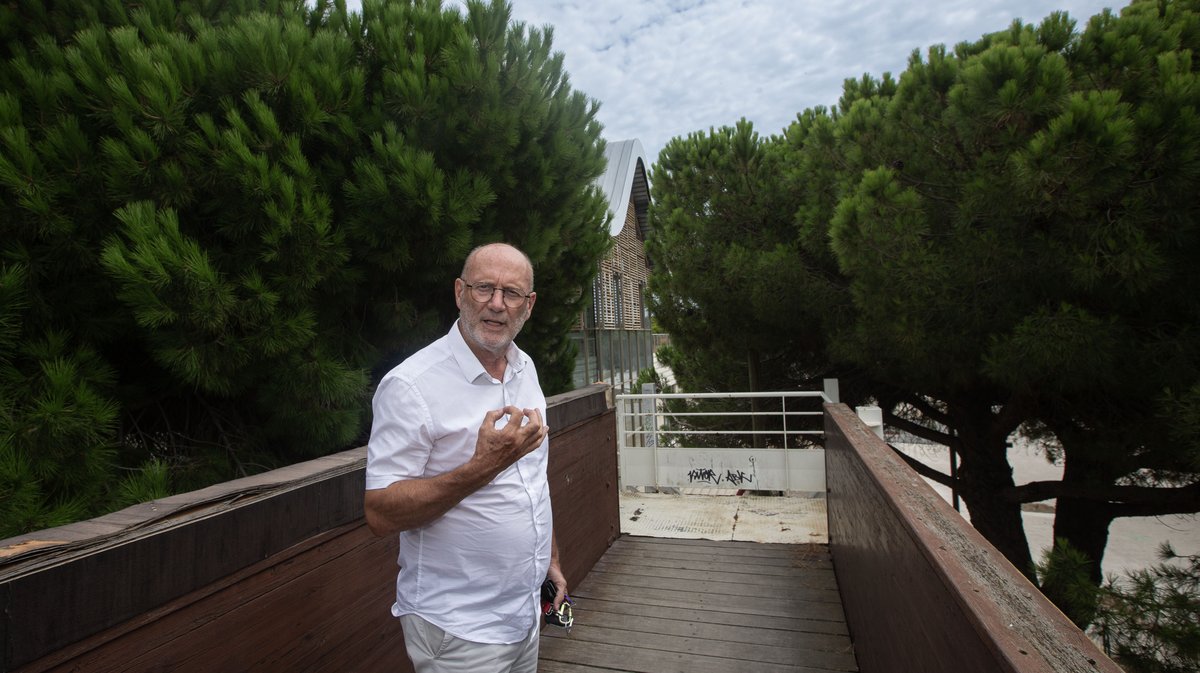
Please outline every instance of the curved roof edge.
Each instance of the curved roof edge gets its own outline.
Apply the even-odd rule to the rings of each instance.
[[[648,162],[642,145],[637,138],[615,142],[608,142],[605,149],[606,169],[597,182],[607,201],[609,211],[612,217],[609,226],[611,236],[617,236],[624,226],[629,200],[633,200],[638,221],[639,237],[644,239],[647,231],[647,212],[649,204],[649,189],[647,173]]]

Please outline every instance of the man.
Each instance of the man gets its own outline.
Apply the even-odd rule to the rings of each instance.
[[[392,614],[401,619],[408,652],[417,673],[461,671],[536,672],[540,618],[540,586],[548,576],[557,588],[555,608],[566,598],[566,587],[554,539],[547,477],[548,429],[543,421],[546,403],[531,359],[513,343],[535,304],[532,264],[523,252],[506,244],[490,244],[472,250],[453,286],[460,317],[447,334],[401,363],[381,379],[373,400],[374,420],[369,444],[364,507],[368,525],[377,536],[400,533],[399,571]]]

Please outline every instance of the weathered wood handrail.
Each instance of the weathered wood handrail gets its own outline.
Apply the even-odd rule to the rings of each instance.
[[[843,404],[826,404],[826,470],[830,547],[847,618],[861,673],[1086,673],[1122,673],[1120,669],[992,546],[920,478]]]
[[[408,671],[400,629],[388,610],[395,579],[396,540],[371,536],[361,517],[365,447],[141,505],[96,519],[0,541],[0,671],[262,670]],[[547,421],[551,428],[550,480],[558,540],[568,580],[578,583],[619,533],[614,415],[607,402],[608,386],[593,386],[549,399]]]
[[[365,449],[359,449],[131,508],[100,518],[0,542],[0,671],[270,670],[409,671],[398,624],[387,611],[395,572],[395,538],[374,538],[363,524],[361,507]],[[860,669],[863,673],[1018,672],[1121,672],[1115,665],[843,405],[826,405],[826,447],[830,546]],[[550,467],[556,531],[569,581],[576,586],[619,534],[615,413],[607,402],[607,386],[596,386],[553,398],[547,416],[552,432]]]

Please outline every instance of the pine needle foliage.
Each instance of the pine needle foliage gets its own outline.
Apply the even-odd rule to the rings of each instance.
[[[806,109],[779,135],[761,136],[745,121],[669,141],[659,158],[652,186],[650,241],[652,309],[678,349],[672,366],[683,390],[818,388],[822,377],[839,377],[843,402],[880,404],[887,425],[954,448],[961,461],[956,484],[977,529],[1020,570],[1033,578],[1035,565],[1022,524],[1020,504],[1057,497],[1055,533],[1083,555],[1089,583],[1096,589],[1109,527],[1115,518],[1200,511],[1200,405],[1200,273],[1200,201],[1200,4],[1192,0],[1136,0],[1118,12],[1107,10],[1081,23],[1058,11],[1035,26],[1016,21],[979,39],[913,52],[904,73],[848,79],[836,107]],[[1054,438],[1066,468],[1060,483],[1016,485],[1007,457],[1009,436],[1032,427]],[[1044,587],[1079,624],[1091,619],[1087,603],[1066,604],[1068,573],[1048,573]]]
[[[1167,543],[1159,548],[1160,563],[1146,569],[1130,572],[1121,578],[1109,578],[1100,594],[1100,610],[1092,631],[1102,642],[1107,652],[1115,658],[1128,673],[1185,673],[1200,669],[1200,555],[1180,555]]]
[[[593,184],[604,168],[596,102],[571,87],[550,32],[514,22],[507,2],[469,2],[463,12],[432,0],[366,1],[360,14],[339,1],[261,0],[17,1],[0,7],[0,376],[0,536],[45,527],[129,503],[357,445],[366,435],[372,382],[390,366],[446,330],[457,315],[450,284],[472,246],[503,239],[527,249],[535,265],[540,302],[520,345],[536,357],[549,393],[568,388],[573,361],[568,335],[608,240],[603,198]]]

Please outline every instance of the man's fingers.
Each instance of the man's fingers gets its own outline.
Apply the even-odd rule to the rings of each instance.
[[[506,429],[516,428],[520,428],[524,425],[525,419],[525,412],[521,409],[511,405],[503,408],[503,413],[507,414],[509,418]]]
[[[548,434],[548,428],[543,424],[540,409],[521,409],[511,405],[502,409],[489,411],[485,414],[485,418],[480,430],[480,438],[488,437],[487,444],[499,450],[506,446],[517,452],[514,458],[527,454],[540,446]],[[508,415],[507,422],[501,422],[501,417]]]
[[[498,430],[503,429],[511,432],[517,428],[520,428],[524,420],[524,412],[520,409],[511,405],[503,408],[486,412],[482,427],[483,430]],[[502,427],[498,429],[497,424],[501,418],[506,416],[509,417]]]
[[[536,434],[545,434],[545,429],[539,409],[519,409],[510,405],[502,411],[510,416],[505,430],[513,429],[520,434],[526,437]]]
[[[539,444],[548,436],[549,430],[548,426],[544,424],[539,410],[535,408],[530,410],[525,410],[529,421],[526,427],[534,431],[534,436],[535,444]]]
[[[539,426],[544,425],[543,420],[539,409],[535,408],[531,409],[525,409],[524,412],[530,420],[530,423],[535,423]]]
[[[533,409],[527,409],[523,411],[529,419],[529,425],[538,428],[540,436],[544,438],[548,434],[549,430],[548,426],[544,423],[539,409],[535,408]]]
[[[495,426],[496,421],[500,419],[504,414],[506,410],[504,409],[500,409],[496,410],[491,410],[486,412],[483,424],[483,428],[491,428]]]

